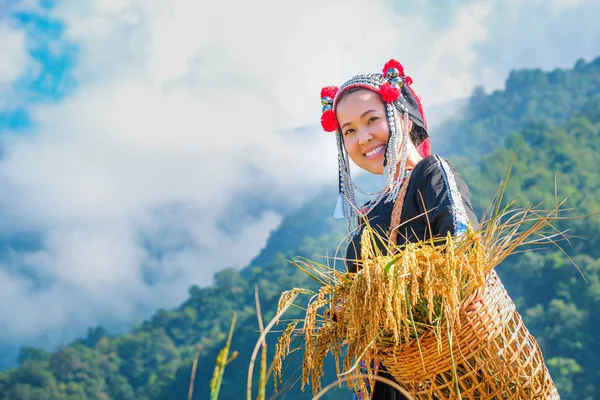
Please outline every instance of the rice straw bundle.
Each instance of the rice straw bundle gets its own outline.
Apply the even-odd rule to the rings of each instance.
[[[365,379],[358,379],[361,361],[366,365],[368,374],[372,377],[374,361],[381,361],[398,382],[416,399],[450,399],[463,398],[484,399],[559,398],[535,339],[530,335],[494,270],[505,258],[531,245],[556,244],[556,240],[567,237],[552,224],[562,218],[562,202],[550,210],[509,206],[499,209],[505,184],[494,200],[478,230],[468,229],[465,235],[397,246],[389,245],[381,252],[375,242],[388,243],[366,223],[361,239],[361,269],[356,273],[341,273],[327,266],[306,260],[293,263],[321,283],[320,289],[307,305],[305,321],[293,321],[282,334],[277,345],[274,366],[275,381],[281,378],[282,360],[288,355],[291,337],[297,325],[303,322],[304,348],[302,391],[310,382],[314,394],[320,391],[324,359],[329,352],[335,357],[338,375],[351,376],[349,387],[366,392]],[[282,294],[280,308],[288,305],[290,296],[305,289],[295,289]]]

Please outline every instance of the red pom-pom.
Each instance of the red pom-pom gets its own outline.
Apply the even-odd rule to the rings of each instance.
[[[406,76],[405,79],[405,84],[407,85],[411,85],[413,82],[412,78],[410,76]]]
[[[394,59],[390,59],[384,66],[383,70],[383,74],[386,75],[387,71],[391,68],[397,68],[399,72],[399,76],[403,76],[404,74],[404,69],[401,63]]]
[[[333,132],[337,130],[338,128],[338,122],[335,114],[333,110],[324,111],[321,117],[321,124],[323,128],[326,132]]]
[[[335,96],[338,90],[338,87],[336,86],[325,86],[327,87],[323,87],[321,91],[321,99],[325,97],[329,97],[333,99]]]
[[[380,88],[379,92],[381,96],[383,101],[388,103],[393,102],[399,99],[400,95],[400,91],[397,87],[393,86],[388,83],[384,83]]]
[[[430,155],[431,154],[430,141],[428,137],[424,142],[421,143],[417,149],[418,153],[424,158]]]

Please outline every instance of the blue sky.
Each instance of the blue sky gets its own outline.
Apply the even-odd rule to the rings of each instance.
[[[12,82],[14,104],[9,107],[4,107],[0,115],[0,131],[23,131],[30,127],[31,122],[29,117],[28,106],[41,102],[59,102],[76,84],[69,75],[76,59],[76,48],[63,38],[64,26],[62,22],[33,10],[16,10],[5,17],[5,23],[25,35],[27,53],[30,58],[30,64],[22,70],[17,79]],[[38,4],[41,10],[50,10],[54,2],[42,1]],[[32,63],[38,63],[38,68],[32,68]]]
[[[84,334],[88,326],[99,324],[123,327],[146,317],[157,307],[174,307],[184,299],[190,284],[209,285],[216,270],[227,266],[242,267],[256,254],[287,210],[297,206],[324,185],[336,185],[335,145],[329,136],[317,130],[320,107],[317,97],[322,85],[339,84],[355,73],[379,70],[390,57],[400,59],[427,108],[468,96],[477,84],[491,90],[502,87],[511,68],[570,68],[580,57],[589,60],[600,56],[600,2],[591,0],[471,1],[341,1],[309,0],[291,3],[274,0],[240,1],[235,4],[203,1],[87,0],[41,1],[13,0],[0,8],[0,75],[0,240],[0,303],[19,306],[0,309],[0,344],[54,346]],[[256,11],[269,7],[272,18]],[[237,229],[231,229],[231,216],[236,215]],[[430,122],[437,123],[435,115],[427,115]],[[232,253],[230,243],[240,243]]]

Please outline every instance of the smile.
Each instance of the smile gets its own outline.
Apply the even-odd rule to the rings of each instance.
[[[370,157],[378,155],[384,151],[385,147],[385,145],[382,145],[364,154],[366,157]]]

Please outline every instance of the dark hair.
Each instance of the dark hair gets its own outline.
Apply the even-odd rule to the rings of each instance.
[[[427,131],[419,125],[413,121],[412,128],[410,132],[409,133],[411,140],[415,146],[416,147],[420,146],[425,140],[429,137]]]
[[[409,133],[411,141],[416,148],[423,143],[428,137],[428,132],[413,120],[412,128]],[[344,91],[343,91],[336,101],[337,104],[345,97],[361,90],[370,90],[374,92],[374,90],[362,87],[352,87]],[[402,113],[404,111],[400,108],[398,103],[394,103],[396,110]],[[409,116],[410,119],[410,113]]]

